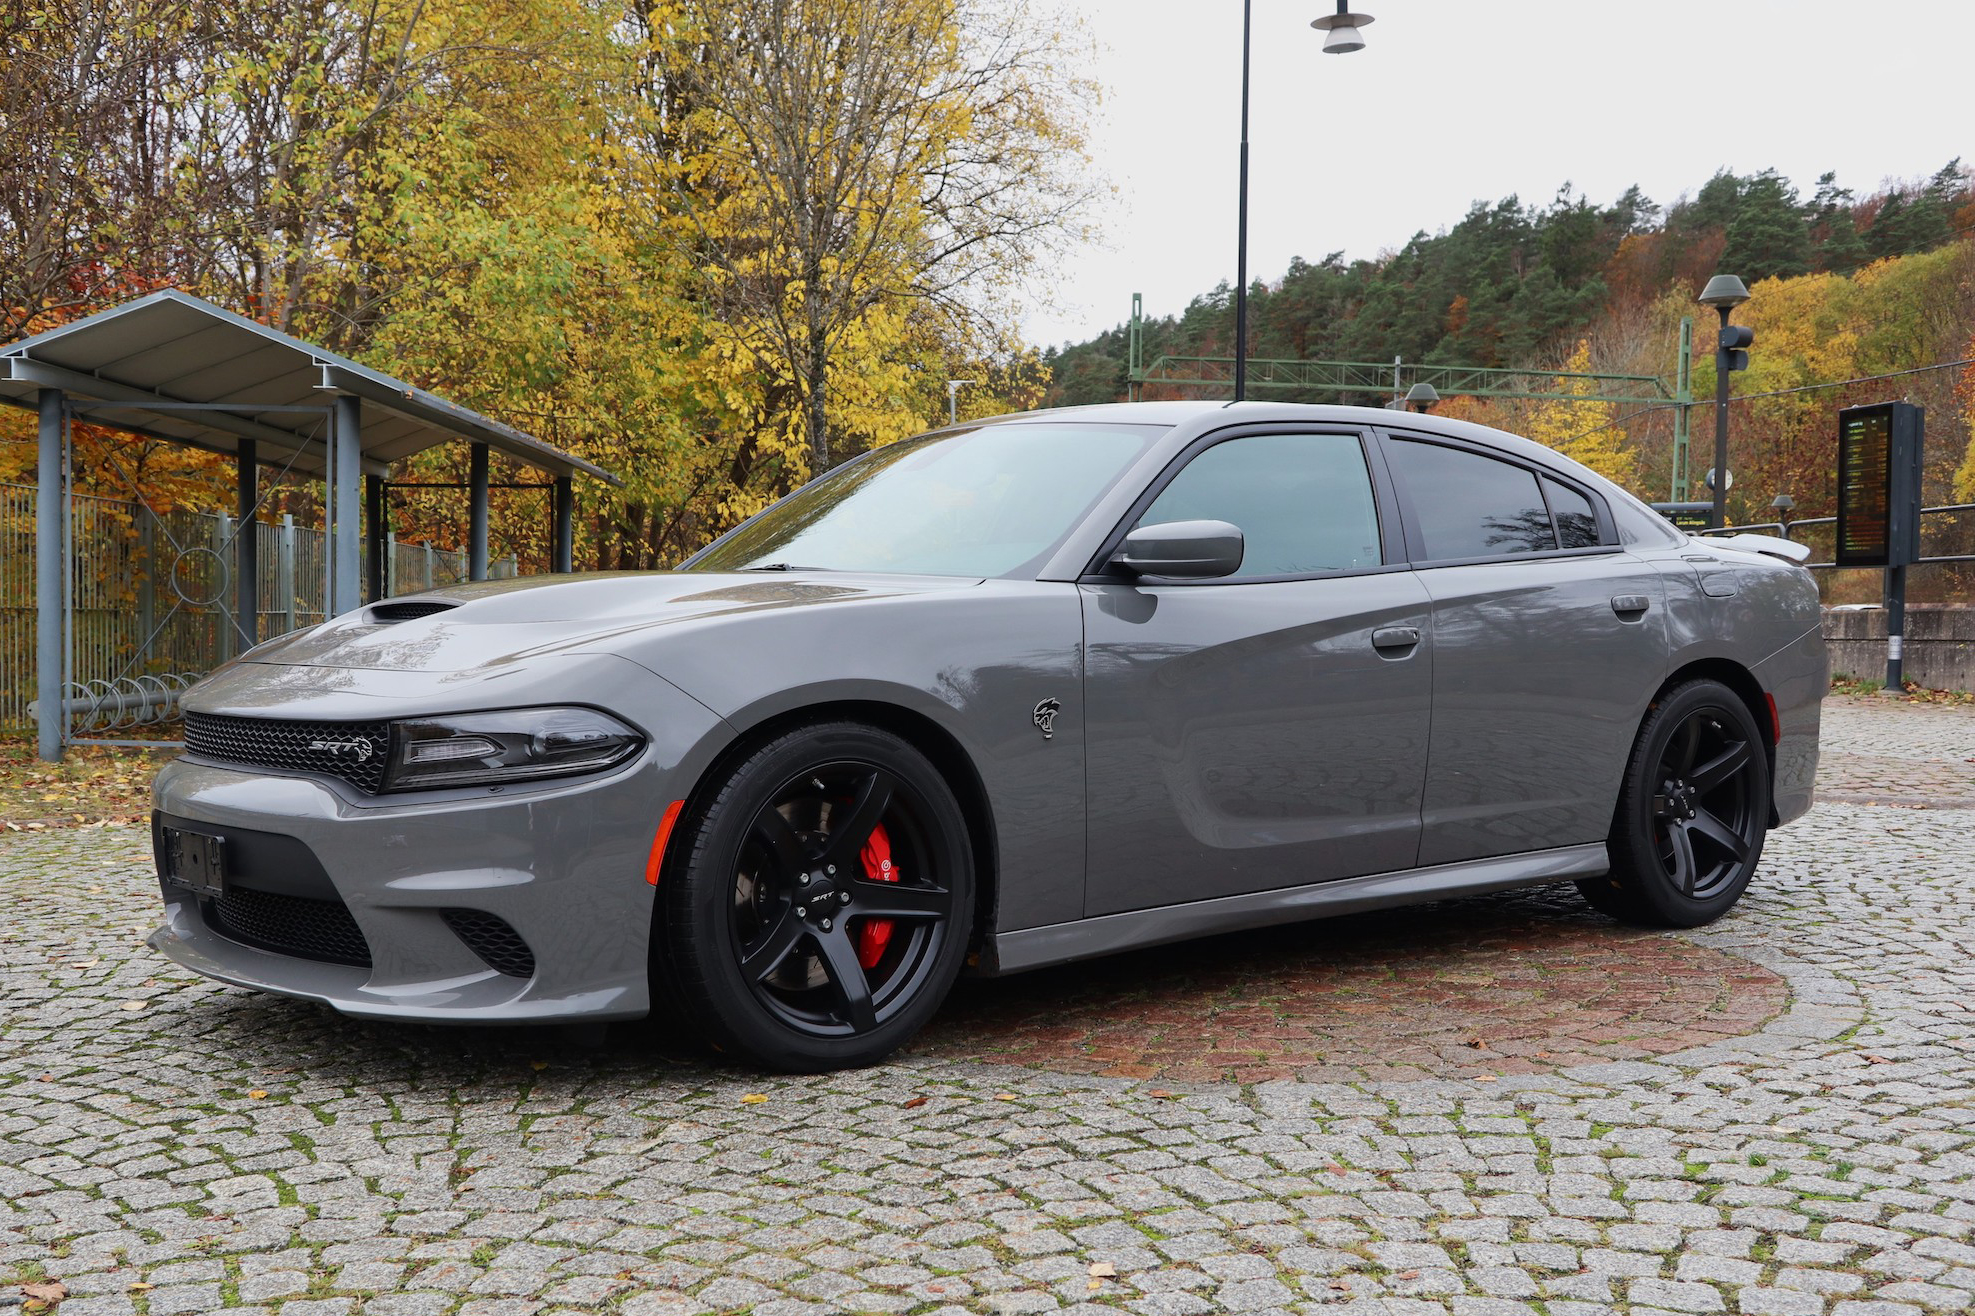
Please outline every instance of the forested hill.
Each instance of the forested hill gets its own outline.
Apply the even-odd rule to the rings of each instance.
[[[1515,197],[1477,205],[1449,231],[1417,234],[1396,252],[1347,262],[1337,252],[1313,264],[1298,257],[1280,278],[1254,284],[1250,297],[1251,357],[1383,361],[1398,355],[1415,362],[1500,366],[1554,365],[1599,321],[1621,320],[1673,293],[1687,297],[1717,270],[1738,273],[1748,282],[1820,272],[1847,273],[1878,259],[1935,248],[1975,229],[1975,198],[1970,171],[1956,159],[1927,181],[1860,197],[1826,173],[1809,198],[1773,169],[1742,177],[1725,170],[1663,210],[1634,187],[1607,206],[1575,194],[1568,183],[1546,207],[1528,206]],[[1126,392],[1127,330],[1122,326],[1050,353],[1053,406],[1121,400]],[[1183,313],[1146,322],[1145,355],[1232,356],[1232,288],[1225,284],[1193,300]]]

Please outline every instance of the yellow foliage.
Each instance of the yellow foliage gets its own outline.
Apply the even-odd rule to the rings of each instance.
[[[1584,400],[1601,392],[1599,382],[1589,378],[1563,380],[1555,397],[1538,401],[1527,413],[1518,430],[1522,435],[1562,454],[1619,483],[1632,483],[1635,461],[1617,424],[1614,404]],[[1562,369],[1573,374],[1588,374],[1592,369],[1591,344],[1587,338],[1578,343]]]

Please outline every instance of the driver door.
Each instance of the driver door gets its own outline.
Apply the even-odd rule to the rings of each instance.
[[[1356,431],[1274,431],[1218,436],[1193,452],[1134,522],[1143,525],[1194,519],[1226,520],[1243,530],[1247,547],[1238,573],[1218,580],[1087,582],[1081,587],[1086,635],[1085,698],[1089,797],[1087,916],[1280,888],[1414,866],[1419,845],[1432,681],[1430,600],[1399,550],[1395,513],[1374,488],[1364,436]]]

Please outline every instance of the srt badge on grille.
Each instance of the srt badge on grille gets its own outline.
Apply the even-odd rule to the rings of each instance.
[[[308,750],[326,753],[336,757],[350,756],[361,762],[367,761],[377,752],[369,739],[317,739],[309,742]]]
[[[1060,700],[1049,697],[1036,705],[1033,715],[1033,723],[1042,733],[1046,740],[1053,737],[1053,721],[1062,708]]]

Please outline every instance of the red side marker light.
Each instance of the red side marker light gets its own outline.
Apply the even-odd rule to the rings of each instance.
[[[683,806],[684,800],[676,800],[667,807],[659,824],[646,866],[645,877],[649,885],[658,886],[661,865],[668,842]]]
[[[1765,691],[1765,693],[1770,719],[1773,745],[1780,743],[1780,719],[1774,695]]]

